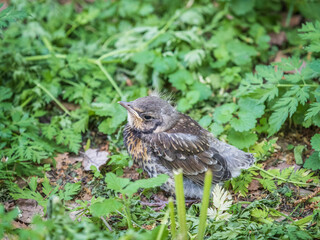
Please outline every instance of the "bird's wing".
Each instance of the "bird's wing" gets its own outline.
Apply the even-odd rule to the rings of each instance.
[[[174,128],[167,132],[156,133],[149,139],[151,148],[155,155],[158,156],[161,163],[167,167],[168,169],[175,170],[182,168],[185,176],[202,186],[205,172],[209,169],[213,172],[213,182],[219,182],[230,178],[231,176],[230,172],[227,168],[227,164],[224,158],[220,155],[218,151],[211,146],[210,141],[214,139],[208,137],[208,133],[202,128],[192,119],[184,115],[186,122],[180,124],[188,127],[183,127],[179,126],[179,123]]]

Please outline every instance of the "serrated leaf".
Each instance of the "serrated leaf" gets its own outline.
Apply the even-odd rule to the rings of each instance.
[[[272,66],[258,65],[256,68],[256,70],[258,74],[269,82],[273,83],[277,83],[281,80],[283,76],[283,72],[281,71],[276,71],[274,67]]]
[[[94,217],[108,216],[110,213],[115,212],[123,207],[123,205],[120,201],[110,198],[112,199],[106,199],[101,202],[96,202],[92,204],[89,208],[89,209],[91,213]]]
[[[180,18],[182,22],[192,25],[199,25],[203,24],[204,20],[203,16],[198,12],[194,9],[189,9],[191,10],[186,11],[182,14]]]
[[[319,152],[316,152],[312,153],[310,157],[307,159],[306,160],[303,166],[305,168],[315,170],[319,170],[320,168],[320,154]]]
[[[211,133],[215,136],[219,136],[224,130],[223,126],[221,124],[214,122],[216,123],[211,124],[209,128]]]
[[[9,99],[12,95],[13,94],[11,89],[6,87],[0,86],[0,102],[2,102],[4,100]]]
[[[314,150],[315,150],[320,152],[320,134],[315,134],[311,139],[311,144]]]
[[[255,4],[255,0],[232,0],[230,7],[235,14],[240,16],[245,14],[252,10]]]
[[[107,184],[108,189],[111,189],[120,192],[122,192],[125,187],[129,184],[130,180],[131,179],[117,177],[114,173],[110,172],[108,173],[107,173],[105,177],[105,181]]]
[[[205,53],[204,50],[200,49],[196,49],[189,52],[184,56],[184,60],[189,68],[193,69],[202,65],[202,63],[205,57]]]
[[[67,183],[64,187],[63,191],[60,191],[59,194],[60,199],[67,201],[71,200],[74,196],[75,195],[77,195],[81,189],[81,182],[76,182],[78,183]]]
[[[179,69],[179,70],[169,75],[169,82],[171,82],[173,86],[179,90],[184,91],[186,90],[187,86],[188,85],[192,84],[194,81],[192,74],[188,71],[184,69]]]
[[[142,51],[137,53],[136,53],[132,56],[131,60],[135,62],[141,64],[148,64],[152,63],[153,59],[154,61],[155,55],[153,51]]]
[[[227,48],[228,50],[232,56],[231,60],[237,65],[243,65],[247,64],[251,62],[251,58],[252,56],[256,56],[258,53],[255,49],[255,48],[251,46],[241,42],[237,40],[233,40],[235,41],[232,41],[227,44]]]
[[[238,113],[237,114],[237,118],[235,117],[231,119],[230,123],[233,128],[237,131],[241,132],[249,130],[255,127],[256,123],[256,118],[260,117],[263,115],[265,106],[262,104],[257,100],[249,98],[241,98],[238,104],[240,108]]]
[[[204,116],[200,119],[198,123],[204,128],[208,127],[212,121],[212,117],[208,116],[210,115],[206,115]]]
[[[123,191],[123,193],[127,194],[130,197],[135,193],[137,192],[139,188],[141,188],[145,189],[158,187],[165,183],[168,179],[169,178],[168,175],[162,174],[152,178],[146,179],[141,179],[129,184]]]
[[[240,132],[247,131],[255,127],[256,122],[256,118],[253,116],[248,112],[241,112],[241,111],[237,114],[238,116],[238,118],[232,118],[230,122],[231,125],[235,130]]]
[[[38,182],[37,184],[38,177],[32,177],[29,182],[28,184],[31,190],[31,191],[35,192],[37,187]]]
[[[315,102],[311,104],[310,103],[310,107],[307,111],[307,114],[305,116],[305,121],[317,115],[318,114],[320,114],[320,102]]]
[[[213,114],[213,117],[216,122],[221,124],[229,122],[232,118],[233,117],[232,114],[237,110],[238,106],[234,103],[228,103],[230,104],[225,104],[221,106],[216,108]]]
[[[301,67],[303,63],[300,59],[296,57],[291,57],[293,58],[283,58],[282,57],[281,62],[273,63],[276,65],[280,67],[282,71],[288,71],[297,70]]]
[[[153,60],[152,66],[156,71],[162,73],[166,73],[166,74],[174,72],[177,68],[177,61],[175,57],[173,56],[157,56],[154,61]]]
[[[248,148],[254,144],[258,139],[257,135],[255,133],[249,132],[238,132],[232,129],[229,133],[228,136],[228,141],[230,144],[235,146],[241,149]]]
[[[272,135],[278,131],[279,131],[283,123],[284,123],[288,116],[288,112],[286,109],[285,111],[281,108],[282,109],[278,109],[272,113],[269,119],[269,126],[270,126],[268,130],[269,135]]]

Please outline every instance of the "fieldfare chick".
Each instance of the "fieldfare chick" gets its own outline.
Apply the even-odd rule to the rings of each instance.
[[[131,102],[119,102],[128,112],[128,122],[124,130],[124,142],[128,152],[137,164],[152,177],[156,177],[159,174],[166,174],[170,176],[169,180],[160,188],[174,195],[174,189],[173,170],[182,169],[184,178],[184,190],[186,198],[201,198],[202,196],[205,172],[209,169],[212,171],[214,184],[227,180],[240,174],[241,169],[248,169],[254,162],[254,158],[252,154],[246,153],[213,137],[211,133],[204,129],[195,121],[188,116],[179,112],[166,101],[156,96],[150,96],[137,99]]]

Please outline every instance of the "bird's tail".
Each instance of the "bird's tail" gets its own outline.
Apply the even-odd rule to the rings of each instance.
[[[228,168],[231,173],[232,177],[236,177],[240,175],[241,171],[241,169],[247,169],[254,164],[255,160],[253,154],[244,152],[245,151],[240,150],[237,148],[226,143],[222,142],[218,140],[219,142],[218,144],[220,145],[219,150],[220,155],[226,160]]]

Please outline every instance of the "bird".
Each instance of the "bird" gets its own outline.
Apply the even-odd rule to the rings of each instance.
[[[135,163],[152,178],[162,174],[167,174],[170,178],[160,187],[165,191],[174,197],[175,192],[174,181],[174,172],[180,169],[183,171],[183,176],[185,197],[191,199],[202,199],[205,173],[210,169],[213,175],[212,184],[220,184],[227,180],[239,176],[242,169],[248,169],[255,161],[253,154],[244,152],[233,146],[219,140],[210,133],[189,116],[180,112],[166,100],[159,96],[155,95],[151,95],[128,102],[123,101],[117,102],[127,110],[127,122],[123,132],[124,145]]]

